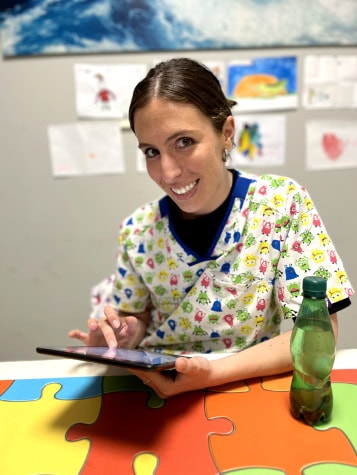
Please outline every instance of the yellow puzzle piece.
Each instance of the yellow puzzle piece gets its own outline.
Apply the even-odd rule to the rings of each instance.
[[[66,433],[71,426],[79,422],[90,424],[94,423],[99,414],[101,403],[101,396],[91,398],[75,400],[62,400],[55,397],[56,393],[61,389],[61,384],[49,384],[43,388],[41,398],[37,400],[20,402],[8,401],[0,401],[0,419],[1,423],[0,440],[0,473],[14,475],[35,474],[77,475],[83,466],[90,447],[90,441],[86,439],[74,442],[66,441]]]

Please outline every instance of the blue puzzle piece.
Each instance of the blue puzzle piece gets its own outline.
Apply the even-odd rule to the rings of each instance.
[[[42,389],[45,385],[56,383],[61,385],[61,388],[56,395],[56,398],[62,400],[77,400],[86,398],[90,398],[102,395],[103,377],[99,376],[93,377],[80,377],[60,378],[26,379],[14,381],[12,385],[0,396],[0,401],[31,401],[41,399]]]

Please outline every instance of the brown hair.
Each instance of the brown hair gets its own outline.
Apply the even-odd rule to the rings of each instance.
[[[187,58],[175,58],[170,60],[159,63],[148,72],[145,78],[138,83],[135,87],[129,108],[129,120],[131,129],[135,134],[134,121],[134,116],[137,109],[146,105],[152,98],[157,97],[167,100],[191,104],[196,107],[206,116],[211,120],[214,127],[220,132],[227,117],[232,115],[231,109],[237,102],[227,99],[222,91],[221,84],[213,73],[204,65],[194,60]]]

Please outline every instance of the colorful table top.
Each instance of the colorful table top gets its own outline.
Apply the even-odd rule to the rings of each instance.
[[[311,427],[292,418],[289,412],[289,392],[291,373],[276,377],[253,379],[242,382],[194,392],[163,400],[133,376],[111,367],[61,360],[7,363],[0,363],[0,474],[9,475],[96,475],[105,473],[143,475],[220,475],[357,475],[356,451],[357,447],[357,368],[354,351],[339,358],[332,374],[334,401],[333,419],[327,424]]]

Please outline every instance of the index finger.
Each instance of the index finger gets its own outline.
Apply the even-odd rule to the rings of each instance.
[[[110,324],[106,316],[101,316],[98,321],[98,325],[102,333],[109,348],[117,348],[118,344],[115,334],[114,330]]]
[[[110,306],[105,306],[104,311],[104,315],[110,324],[113,328],[117,329],[119,328],[121,324],[119,316],[117,310]]]

